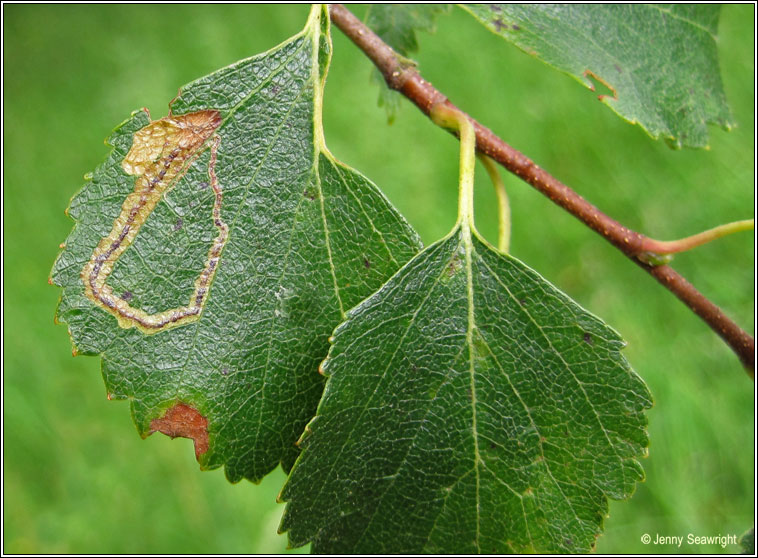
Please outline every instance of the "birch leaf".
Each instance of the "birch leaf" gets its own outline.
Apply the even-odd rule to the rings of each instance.
[[[328,337],[347,310],[373,292],[420,248],[417,235],[375,186],[362,175],[338,162],[325,147],[321,122],[321,98],[331,51],[328,14],[314,7],[304,31],[270,51],[236,63],[183,87],[166,118],[152,121],[144,110],[136,112],[107,140],[113,151],[71,202],[68,213],[77,222],[52,270],[51,281],[63,288],[56,319],[67,322],[76,354],[102,355],[102,369],[109,399],[129,399],[139,433],[144,437],[155,431],[194,439],[196,456],[204,469],[225,465],[228,479],[257,481],[280,463],[288,471],[297,455],[296,440],[315,411],[324,384],[316,368],[328,351]]]

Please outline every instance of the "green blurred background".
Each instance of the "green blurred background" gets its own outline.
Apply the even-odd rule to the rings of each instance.
[[[3,5],[4,88],[3,257],[4,553],[245,553],[285,551],[286,539],[275,533],[283,507],[274,502],[285,476],[279,469],[257,486],[247,482],[228,485],[221,470],[201,474],[194,460],[191,441],[154,436],[143,442],[135,432],[127,403],[107,402],[96,358],[72,357],[66,327],[52,324],[58,292],[46,282],[54,257],[73,224],[62,212],[88,172],[107,156],[103,140],[133,110],[147,105],[155,119],[164,115],[179,86],[220,67],[269,48],[301,29],[308,6],[59,6]],[[598,552],[736,552],[737,546],[644,546],[640,536],[740,534],[754,524],[754,385],[729,349],[687,308],[604,241],[522,182],[507,178],[513,211],[513,253],[622,333],[629,343],[624,353],[650,387],[657,405],[649,412],[650,456],[643,462],[648,477],[629,502],[613,502]],[[436,35],[421,35],[418,59],[423,75],[465,110],[619,221],[659,239],[678,238],[724,222],[751,217],[754,205],[754,6],[725,6],[718,41],[725,87],[739,127],[729,133],[713,127],[710,151],[673,151],[617,117],[586,88],[501,41],[460,10],[441,19]],[[325,98],[325,132],[332,153],[376,181],[429,244],[450,230],[456,215],[457,145],[406,102],[392,127],[376,104],[377,90],[369,84],[370,63],[335,29],[333,60]],[[752,334],[754,330],[754,235],[743,233],[677,257],[673,265]],[[479,168],[477,200],[478,227],[490,240],[496,239],[495,206],[485,173]]]

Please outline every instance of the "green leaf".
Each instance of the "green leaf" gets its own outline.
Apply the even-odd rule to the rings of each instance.
[[[114,149],[72,201],[68,213],[77,222],[53,268],[52,281],[63,288],[56,318],[67,323],[77,353],[102,356],[102,371],[110,399],[130,399],[136,427],[143,437],[155,431],[194,438],[197,458],[206,470],[225,465],[227,478],[259,480],[280,462],[288,471],[298,452],[295,443],[316,408],[324,383],[316,368],[328,351],[328,337],[348,309],[373,292],[420,248],[416,234],[372,183],[334,158],[324,145],[320,103],[331,52],[328,15],[315,8],[303,32],[266,53],[241,61],[187,85],[172,103],[172,116],[152,123],[145,110],[134,113],[107,141]],[[141,188],[147,201],[129,226],[129,196]]]
[[[437,16],[450,13],[451,5],[425,4],[375,4],[370,6],[366,16],[366,24],[386,43],[402,56],[407,57],[418,51],[418,43],[415,31],[435,32]],[[394,121],[400,106],[401,95],[387,86],[382,74],[374,67],[370,79],[379,86],[378,105],[385,107],[390,125]]]
[[[557,5],[475,4],[463,6],[483,25],[528,53],[575,77],[594,92],[597,85],[606,90],[598,98],[628,122],[640,124],[654,139],[663,136],[672,147],[704,147],[708,145],[707,124],[715,123],[728,130],[734,125],[721,82],[716,40],[720,6],[715,4],[621,5],[574,4]]]
[[[617,334],[515,258],[501,254],[459,225],[450,235],[417,255],[375,294],[348,313],[348,319],[336,329],[330,354],[321,367],[328,379],[322,400],[301,441],[302,452],[280,497],[288,503],[282,525],[294,547],[314,541],[313,551],[328,553],[442,553],[587,552],[593,546],[608,510],[606,497],[627,499],[644,473],[636,457],[646,453],[645,410],[652,404],[647,388],[619,353],[624,343]]]
[[[366,24],[398,53],[405,56],[418,51],[418,43],[416,35],[416,31],[434,32],[436,28],[436,20],[439,15],[449,14],[452,5],[426,4],[376,4],[369,7],[366,19]]]

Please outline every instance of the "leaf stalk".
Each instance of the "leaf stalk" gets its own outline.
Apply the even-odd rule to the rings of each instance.
[[[456,108],[440,103],[433,107],[430,114],[432,121],[439,126],[458,132],[460,139],[459,201],[458,224],[462,226],[466,235],[470,237],[470,228],[474,228],[474,213],[473,192],[475,171],[476,139],[474,128],[466,115]]]
[[[713,228],[681,239],[670,241],[662,241],[650,238],[646,238],[641,242],[643,250],[654,254],[665,255],[683,252],[705,244],[713,240],[738,232],[750,230],[754,230],[754,219],[750,219],[724,224]]]
[[[495,163],[492,159],[485,155],[479,154],[478,158],[482,163],[486,170],[494,187],[498,205],[498,248],[500,252],[508,254],[510,249],[511,227],[511,213],[509,200],[505,186]]]

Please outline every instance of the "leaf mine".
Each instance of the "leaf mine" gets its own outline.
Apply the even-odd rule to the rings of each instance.
[[[179,402],[167,410],[164,415],[151,421],[149,434],[160,432],[172,438],[179,437],[193,439],[197,459],[208,451],[209,444],[208,439],[208,420],[192,407],[184,403]]]
[[[121,165],[125,173],[136,176],[134,191],[126,199],[110,233],[100,241],[81,273],[86,295],[91,301],[116,317],[120,326],[126,328],[135,326],[145,333],[154,333],[198,320],[207,296],[224,246],[228,238],[229,227],[221,218],[222,190],[214,173],[220,136],[213,136],[221,121],[219,111],[205,110],[175,117],[171,116],[152,122],[134,134],[132,146]],[[126,291],[118,297],[106,282],[120,256],[129,248],[141,228],[160,200],[186,172],[189,166],[203,150],[210,146],[211,152],[208,174],[215,196],[212,219],[219,232],[210,249],[202,271],[198,277],[188,305],[151,314],[129,305],[133,293]]]

